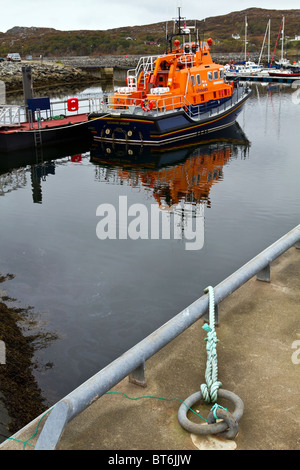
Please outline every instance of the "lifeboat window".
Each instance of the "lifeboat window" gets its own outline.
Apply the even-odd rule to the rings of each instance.
[[[194,86],[195,86],[195,79],[194,75],[191,75],[191,85]]]
[[[213,77],[212,78],[212,73],[210,70],[207,74],[208,80],[211,81]]]
[[[224,69],[220,69],[219,72],[220,79],[222,79],[224,76]]]
[[[214,78],[214,80],[217,80],[218,78],[218,70],[216,70],[213,72]]]
[[[197,73],[196,78],[197,85],[200,85],[201,83],[200,75],[198,74]]]

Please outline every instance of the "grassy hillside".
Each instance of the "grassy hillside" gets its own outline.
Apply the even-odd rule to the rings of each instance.
[[[165,38],[166,22],[154,24],[120,28],[103,31],[61,31],[50,28],[34,28],[15,27],[5,33],[0,33],[0,56],[4,56],[10,52],[19,52],[23,58],[30,54],[34,56],[72,56],[95,55],[146,54],[156,54],[165,51]],[[233,12],[227,15],[211,17],[204,20],[194,19],[188,20],[188,24],[196,24],[200,35],[201,39],[213,38],[214,42],[213,48],[214,52],[242,52],[244,48],[245,16],[247,16],[248,28],[248,43],[247,50],[251,53],[259,53],[262,45],[268,20],[271,19],[271,51],[273,51],[280,28],[282,17],[285,16],[285,24],[286,48],[287,52],[293,50],[295,54],[300,54],[300,41],[291,41],[296,35],[300,35],[300,9],[294,10],[271,10],[255,8],[251,8],[246,10]],[[233,39],[232,34],[239,35],[241,39]],[[168,24],[168,30],[173,29],[171,20]],[[277,48],[279,52],[280,40]]]

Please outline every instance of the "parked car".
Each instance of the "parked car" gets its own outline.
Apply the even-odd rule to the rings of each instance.
[[[10,53],[7,55],[7,59],[8,61],[19,62],[21,61],[21,58],[19,53]]]

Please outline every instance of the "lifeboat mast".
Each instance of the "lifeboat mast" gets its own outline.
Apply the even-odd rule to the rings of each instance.
[[[178,7],[178,17],[176,20],[174,17],[174,22],[176,22],[178,27],[176,32],[174,31],[171,35],[167,34],[167,41],[166,54],[171,53],[172,53],[173,49],[173,45],[172,42],[174,37],[179,36],[185,36],[189,34],[191,28],[195,28],[194,26],[192,27],[186,28],[185,26],[183,27],[181,26],[181,22],[187,19],[185,17],[181,17],[181,12],[180,14],[181,7]]]

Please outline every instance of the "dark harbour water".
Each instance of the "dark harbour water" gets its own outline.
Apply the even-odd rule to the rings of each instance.
[[[32,371],[48,405],[54,403],[201,296],[205,287],[217,284],[300,222],[300,160],[299,149],[300,109],[299,88],[281,84],[266,86],[252,83],[253,93],[232,131],[202,143],[192,143],[166,152],[138,155],[138,150],[106,147],[56,149],[44,165],[35,165],[35,155],[21,155],[21,163],[0,159],[0,274],[12,273],[16,277],[0,285],[21,306],[32,306],[42,330],[57,334],[57,339],[36,352],[35,359],[40,366]],[[118,230],[125,231],[134,217],[119,220],[120,203],[126,203],[127,210],[134,210],[139,203],[148,217],[148,229],[144,239],[120,239]],[[151,206],[160,207],[165,214],[175,213],[176,229],[166,238],[151,239]],[[103,203],[116,210],[115,226],[110,224],[111,234],[116,227],[117,238],[99,239],[99,206],[104,208]],[[197,235],[198,249],[187,249],[189,238],[193,233]],[[131,236],[146,227],[131,225]],[[184,238],[177,238],[180,230]],[[91,88],[87,93],[98,91]],[[51,363],[51,368],[42,366]]]

